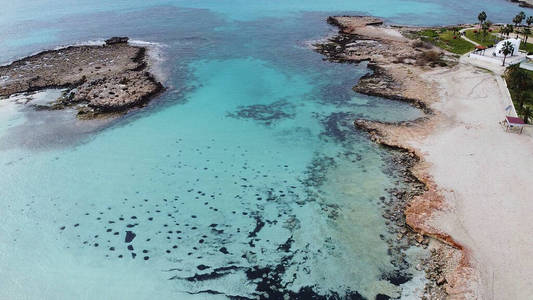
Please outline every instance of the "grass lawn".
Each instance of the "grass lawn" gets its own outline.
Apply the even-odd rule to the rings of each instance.
[[[528,54],[532,53],[533,55],[533,44],[529,43],[530,42],[526,43],[522,42],[520,46],[520,50],[524,50],[524,51],[528,52]]]
[[[490,46],[494,45],[500,40],[495,34],[488,32],[486,36],[481,32],[478,31],[477,33],[473,32],[476,30],[470,29],[472,30],[467,30],[465,31],[466,37],[473,41],[474,41],[484,46]]]
[[[444,28],[436,30],[432,29],[423,30],[418,32],[418,34],[422,40],[430,43],[438,47],[453,53],[459,54],[463,54],[473,50],[475,47],[474,45],[460,38],[459,33],[454,34],[452,30]]]
[[[506,73],[505,77],[515,108],[517,112],[520,117],[524,118],[523,114],[526,107],[529,107],[530,112],[533,112],[533,71],[522,69],[517,65],[516,65],[509,68]],[[533,120],[530,119],[529,122],[531,124]]]

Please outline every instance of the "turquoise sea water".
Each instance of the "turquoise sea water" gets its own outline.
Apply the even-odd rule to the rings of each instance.
[[[374,144],[352,126],[353,119],[361,117],[385,121],[413,120],[422,114],[406,104],[360,95],[350,89],[367,70],[365,65],[332,64],[308,48],[310,43],[335,32],[324,21],[329,14],[374,14],[399,24],[442,24],[473,22],[482,8],[494,22],[507,20],[520,10],[516,5],[500,0],[471,2],[457,1],[281,1],[82,1],[0,1],[0,59],[1,63],[48,48],[118,35],[158,43],[168,90],[144,109],[116,121],[76,121],[71,112],[37,112],[19,102],[0,100],[0,299],[153,299],[298,298],[324,298],[375,299],[378,294],[398,297],[407,287],[389,279],[399,268],[393,265],[386,240],[389,236],[378,198],[387,195],[386,189],[394,187],[397,179],[384,170],[390,153]]]

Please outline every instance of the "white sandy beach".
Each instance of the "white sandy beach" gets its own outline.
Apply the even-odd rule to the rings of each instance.
[[[434,226],[449,234],[465,247],[471,262],[479,270],[481,277],[481,286],[472,286],[479,299],[530,299],[533,294],[533,181],[533,127],[521,135],[505,132],[498,123],[505,118],[504,108],[510,100],[502,79],[493,73],[462,64],[453,70],[430,74],[430,79],[436,81],[441,89],[441,102],[434,104],[432,108],[446,117],[433,133],[421,140],[412,140],[408,143],[419,149],[430,166],[429,170],[451,209],[444,213],[439,213],[432,221]]]

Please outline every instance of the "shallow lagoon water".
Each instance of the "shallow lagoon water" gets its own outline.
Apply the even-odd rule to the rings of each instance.
[[[92,1],[72,2],[6,3],[3,20],[1,62],[59,45],[122,35],[161,44],[168,90],[146,108],[104,126],[79,122],[66,112],[33,111],[26,106],[9,102],[0,104],[0,198],[0,278],[0,298],[19,299],[213,298],[270,296],[273,300],[284,295],[306,299],[309,295],[374,299],[377,294],[399,296],[402,288],[391,283],[388,276],[398,270],[392,265],[385,239],[389,236],[378,200],[398,180],[386,172],[387,151],[375,145],[351,125],[357,117],[388,121],[416,119],[421,112],[403,103],[359,95],[350,89],[360,76],[367,72],[365,65],[331,64],[308,48],[309,43],[335,32],[324,21],[327,15],[338,12],[373,13],[397,23],[436,24],[473,21],[482,3],[471,4],[385,0],[371,3],[364,1],[276,1],[221,2],[217,1],[175,2],[117,1],[110,5]],[[495,22],[520,11],[511,3],[493,0],[487,9]]]

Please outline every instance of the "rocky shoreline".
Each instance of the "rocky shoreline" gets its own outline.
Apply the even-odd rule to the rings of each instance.
[[[407,102],[425,112],[426,116],[414,121],[392,124],[358,119],[353,123],[356,127],[367,132],[373,141],[396,151],[396,155],[391,164],[400,170],[400,176],[409,189],[405,190],[390,190],[390,200],[382,199],[385,211],[384,217],[396,227],[391,227],[392,233],[397,234],[397,241],[387,241],[394,251],[405,251],[409,245],[431,246],[431,257],[416,267],[426,271],[426,277],[429,281],[425,288],[424,299],[443,299],[450,295],[466,295],[468,291],[465,288],[470,268],[467,257],[462,248],[453,238],[425,222],[436,212],[445,209],[444,201],[431,177],[426,172],[427,167],[420,153],[403,142],[405,137],[427,135],[441,118],[430,109],[431,104],[439,101],[438,90],[420,75],[427,72],[442,69],[449,69],[457,64],[457,58],[452,55],[421,41],[408,38],[410,32],[421,29],[410,27],[385,27],[382,20],[371,17],[342,17],[328,17],[328,23],[339,28],[338,34],[322,43],[315,45],[316,51],[324,55],[330,61],[342,63],[357,63],[367,60],[370,73],[362,77],[353,89],[359,93]],[[432,238],[430,243],[424,236]]]
[[[533,8],[533,4],[531,0],[508,0],[514,3],[518,3],[520,7]]]
[[[104,45],[71,46],[55,50],[49,50],[15,61],[8,65],[0,66],[0,99],[23,93],[29,93],[45,89],[54,88],[65,89],[62,96],[49,106],[36,107],[42,109],[62,109],[68,107],[75,108],[78,112],[78,117],[88,119],[107,115],[124,113],[133,108],[143,106],[155,96],[165,89],[162,84],[149,71],[148,50],[144,47],[129,45],[127,37],[114,37],[105,41]]]

